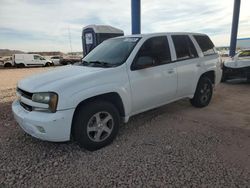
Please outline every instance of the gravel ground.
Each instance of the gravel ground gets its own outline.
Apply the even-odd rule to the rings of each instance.
[[[250,84],[242,82],[233,82],[222,84],[216,89],[212,102],[208,107],[201,109],[193,108],[187,100],[182,100],[148,112],[133,117],[128,124],[122,126],[117,139],[110,145],[100,150],[94,152],[90,152],[80,149],[74,142],[60,143],[53,143],[37,140],[24,133],[13,119],[11,112],[11,103],[15,97],[15,86],[17,81],[24,76],[47,70],[43,68],[32,68],[28,69],[0,69],[0,187],[167,187],[250,187],[250,181],[250,90]]]

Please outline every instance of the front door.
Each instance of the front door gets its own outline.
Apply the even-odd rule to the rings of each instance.
[[[43,65],[43,62],[41,60],[41,56],[37,55],[34,55],[34,59],[32,65],[33,66],[38,66]]]
[[[129,73],[132,95],[132,108],[133,114],[141,112],[152,108],[166,103],[174,98],[176,93],[177,87],[177,79],[176,64],[171,61],[171,55],[168,40],[166,36],[160,36],[151,38],[145,41],[138,52],[131,66],[131,70]]]

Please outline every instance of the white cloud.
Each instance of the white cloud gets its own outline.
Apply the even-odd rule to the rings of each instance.
[[[130,0],[116,1],[118,0],[66,0],[62,1],[58,0],[53,1],[45,0],[0,0],[0,27],[7,30],[0,32],[0,48],[4,48],[19,49],[28,51],[47,50],[53,50],[70,51],[69,42],[69,35],[68,28],[70,27],[73,51],[81,51],[81,35],[82,27],[91,24],[108,24],[123,29],[126,34],[130,34],[131,28],[131,20],[130,13],[131,9]],[[184,31],[205,32],[210,35],[216,45],[229,45],[233,7],[233,1],[223,0],[218,1],[214,0],[207,1],[201,0],[180,0],[176,1],[168,0],[160,0],[156,1],[146,0],[141,0],[142,6],[142,32],[146,33],[151,32],[178,31]],[[250,2],[247,0],[242,0],[239,30],[239,37],[250,37],[250,10],[249,12]]]

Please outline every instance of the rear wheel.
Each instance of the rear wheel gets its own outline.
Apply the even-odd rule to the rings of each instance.
[[[26,66],[22,63],[18,64],[15,65],[19,68],[24,68]]]
[[[117,135],[119,128],[120,121],[120,117],[118,111],[113,104],[105,101],[96,101],[80,106],[79,108],[74,116],[73,126],[72,132],[74,137],[80,146],[88,150],[93,151],[101,148],[111,143]]]
[[[213,92],[213,88],[212,83],[210,79],[206,77],[201,77],[198,83],[195,93],[194,97],[190,100],[191,104],[196,107],[200,107],[199,108],[207,106],[211,100]]]
[[[11,63],[8,63],[4,64],[4,67],[12,67],[12,64]]]

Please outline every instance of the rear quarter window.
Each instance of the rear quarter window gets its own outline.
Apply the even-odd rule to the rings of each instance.
[[[198,35],[194,35],[194,37],[201,49],[204,55],[205,56],[212,55],[216,53],[214,49],[214,45],[208,36]]]

